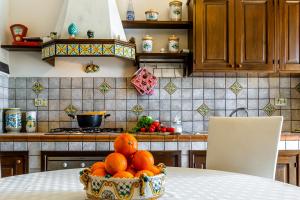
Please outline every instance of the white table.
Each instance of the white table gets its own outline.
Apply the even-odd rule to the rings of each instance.
[[[186,200],[190,199],[197,200],[300,200],[300,188],[286,184],[267,179],[252,176],[223,172],[218,171],[178,168],[168,168],[166,187],[166,192],[160,200]],[[28,200],[85,200],[85,193],[82,186],[79,181],[79,169],[73,170],[65,170],[31,174],[0,179],[0,200],[17,200],[21,199]]]

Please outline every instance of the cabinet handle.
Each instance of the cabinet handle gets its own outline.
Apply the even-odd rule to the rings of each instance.
[[[238,68],[242,68],[242,64],[238,64],[237,66]]]
[[[18,165],[22,163],[22,161],[21,160],[17,160],[16,163],[17,165],[18,163]]]
[[[69,167],[68,166],[68,165],[65,161],[63,164],[64,169],[65,168]]]
[[[230,69],[231,68],[234,68],[234,65],[233,64],[229,64]]]

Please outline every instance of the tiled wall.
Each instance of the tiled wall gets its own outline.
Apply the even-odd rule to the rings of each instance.
[[[208,74],[204,77],[190,78],[159,78],[159,84],[155,89],[155,94],[151,96],[139,96],[134,88],[131,86],[129,78],[16,78],[10,78],[9,83],[9,107],[19,107],[25,111],[38,110],[38,131],[47,131],[52,128],[77,126],[76,121],[71,120],[66,114],[66,110],[70,112],[76,110],[80,113],[85,111],[100,110],[105,110],[113,116],[106,120],[104,126],[109,127],[122,127],[126,129],[131,129],[136,123],[138,116],[145,115],[150,115],[154,118],[168,124],[177,116],[181,117],[183,126],[184,132],[197,132],[206,131],[208,122],[209,116],[228,116],[231,111],[238,107],[244,107],[248,108],[250,116],[283,115],[285,119],[283,130],[288,131],[294,130],[300,127],[300,78],[285,75],[280,77],[268,77],[253,75],[217,74]],[[34,99],[37,97],[48,99],[48,107],[34,107]],[[274,105],[274,98],[281,97],[287,98],[288,105],[283,107],[278,107]],[[42,86],[40,90],[33,91],[33,85],[38,86]],[[239,113],[240,117],[245,113]]]
[[[3,132],[3,108],[7,108],[8,106],[8,75],[4,73],[0,72],[0,133]]]

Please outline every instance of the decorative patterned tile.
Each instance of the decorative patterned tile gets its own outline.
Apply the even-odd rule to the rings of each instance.
[[[210,111],[209,107],[204,103],[197,109],[197,112],[203,116],[203,117],[207,116]]]
[[[236,95],[237,95],[241,92],[243,88],[241,84],[240,83],[236,81],[237,82],[233,83],[230,87],[230,90]]]
[[[177,90],[178,89],[176,85],[171,81],[164,87],[164,90],[168,92],[170,95],[174,94]]]
[[[56,54],[59,55],[67,55],[67,45],[65,44],[57,44],[56,47]]]
[[[123,56],[124,54],[124,47],[120,45],[116,45],[115,48],[115,55],[119,56]]]
[[[277,109],[276,108],[275,106],[270,103],[268,103],[263,109],[263,111],[267,114],[265,115],[271,116],[275,113]]]
[[[44,88],[42,84],[39,82],[37,81],[33,83],[32,90],[33,91],[38,95],[39,94],[44,90]]]
[[[100,92],[104,95],[111,90],[111,86],[106,82],[105,81],[98,87],[100,88],[98,88]]]
[[[91,46],[91,54],[94,55],[102,55],[103,51],[102,49],[102,45],[100,44],[94,44],[92,45]]]
[[[131,110],[134,114],[138,116],[142,114],[144,112],[144,108],[140,105],[135,105]]]
[[[79,44],[68,44],[68,55],[79,55]]]
[[[114,45],[112,44],[103,44],[103,54],[106,55],[114,55]]]
[[[54,56],[55,54],[55,45],[51,45],[49,49],[49,56]]]
[[[70,105],[66,108],[64,109],[66,110],[64,110],[67,115],[71,115],[69,114],[74,115],[77,113],[78,109],[74,106],[72,104]]]
[[[81,44],[80,47],[80,55],[90,55],[91,53],[91,45],[89,44]]]
[[[131,56],[131,48],[128,47],[124,47],[124,56],[130,58]]]
[[[295,90],[300,93],[300,82],[296,85]]]

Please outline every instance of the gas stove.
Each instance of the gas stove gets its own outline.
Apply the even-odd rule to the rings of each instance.
[[[51,135],[68,134],[91,134],[108,133],[121,133],[124,131],[123,128],[58,128],[54,129],[51,129],[49,133],[47,133],[47,135]]]

